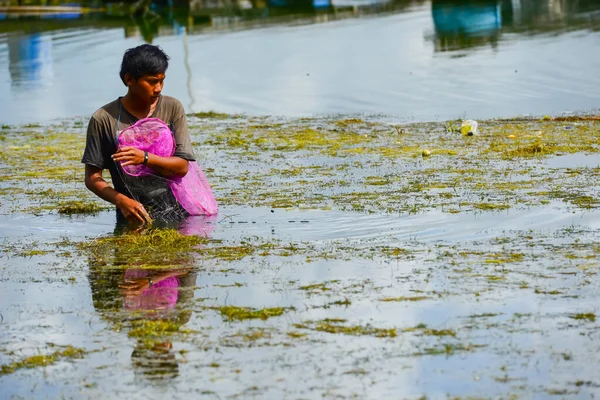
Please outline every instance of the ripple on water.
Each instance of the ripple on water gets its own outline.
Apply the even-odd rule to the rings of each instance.
[[[273,236],[280,239],[300,241],[359,240],[382,239],[393,241],[413,239],[422,242],[443,242],[452,243],[467,240],[490,238],[505,230],[553,230],[575,225],[585,225],[592,228],[600,227],[600,211],[590,211],[574,213],[561,213],[556,210],[556,203],[544,206],[534,207],[523,210],[509,210],[494,212],[474,213],[470,212],[451,214],[439,211],[433,211],[411,215],[363,214],[348,212],[315,210],[305,211],[276,209],[272,211],[267,208],[247,208],[223,209],[220,215],[224,217],[218,223],[213,236],[217,238],[238,238],[242,236]]]

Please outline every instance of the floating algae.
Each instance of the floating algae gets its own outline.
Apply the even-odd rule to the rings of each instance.
[[[59,203],[57,212],[60,214],[70,215],[79,214],[96,214],[101,211],[108,209],[108,207],[99,204],[95,202],[73,201]]]
[[[343,325],[347,321],[344,319],[324,319],[317,321],[306,321],[303,323],[294,324],[294,327],[301,329],[305,329],[336,334],[340,334],[352,336],[360,336],[389,337],[397,337],[397,332],[395,328],[379,328],[368,325]]]
[[[227,321],[241,321],[249,319],[260,319],[265,320],[272,317],[276,317],[281,315],[285,312],[294,309],[289,307],[280,307],[256,309],[247,307],[225,306],[210,308],[217,310]]]
[[[129,330],[128,335],[129,337],[145,339],[147,340],[154,339],[159,339],[179,333],[190,333],[191,331],[187,329],[182,329],[180,323],[171,321],[154,320],[144,319],[142,320],[137,320],[132,322],[131,330]]]
[[[380,299],[380,301],[385,302],[402,302],[407,301],[412,302],[426,300],[431,298],[427,296],[401,296],[399,297],[385,297]]]
[[[119,235],[115,235],[98,238],[92,241],[79,244],[80,248],[94,258],[96,262],[118,264],[123,260],[126,264],[149,265],[155,264],[174,263],[188,258],[193,254],[201,252],[199,247],[202,243],[206,243],[207,239],[193,235],[184,235],[173,229],[166,229],[152,228],[143,233],[130,233]]]
[[[586,320],[591,322],[595,322],[596,317],[594,313],[581,313],[577,314],[574,314],[570,315],[570,318],[578,320]]]
[[[32,368],[48,366],[53,364],[60,360],[65,359],[82,358],[86,352],[84,349],[67,346],[65,349],[54,352],[47,355],[37,355],[28,357],[22,360],[0,366],[0,375],[4,375],[13,373],[18,370],[24,368]]]
[[[429,328],[424,324],[420,324],[412,328],[408,328],[401,330],[404,332],[417,332],[423,335],[428,336],[449,336],[456,337],[456,332],[451,329],[437,329]]]

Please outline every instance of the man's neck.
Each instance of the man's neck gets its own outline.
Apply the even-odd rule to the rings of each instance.
[[[130,113],[136,117],[140,119],[150,117],[153,113],[159,100],[151,104],[141,103],[134,98],[130,93],[127,93],[121,100],[123,107]]]

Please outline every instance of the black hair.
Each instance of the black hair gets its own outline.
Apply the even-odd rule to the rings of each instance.
[[[153,75],[165,73],[168,67],[168,62],[169,58],[167,54],[163,52],[161,48],[157,46],[148,44],[144,44],[133,48],[128,49],[124,54],[121,66],[120,77],[125,85],[125,76],[128,72],[135,80],[145,75]]]

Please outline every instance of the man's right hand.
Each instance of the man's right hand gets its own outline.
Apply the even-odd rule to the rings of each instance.
[[[118,192],[107,183],[102,176],[102,168],[92,165],[86,164],[85,169],[85,184],[87,188],[101,198],[115,205],[120,209],[124,216],[130,223],[138,225],[143,225],[152,221],[148,213],[142,204]]]
[[[137,201],[130,198],[124,195],[120,195],[116,203],[117,207],[120,209],[124,216],[130,223],[141,224],[150,223],[152,220],[150,216],[142,204]]]

